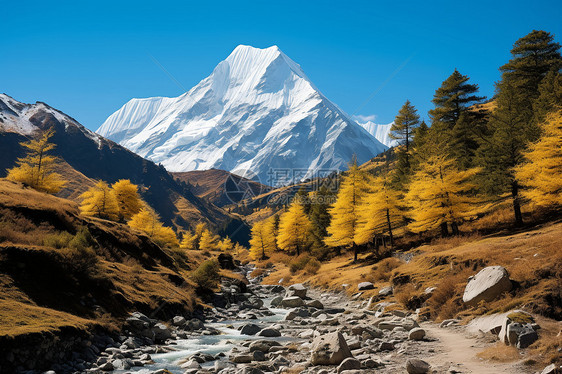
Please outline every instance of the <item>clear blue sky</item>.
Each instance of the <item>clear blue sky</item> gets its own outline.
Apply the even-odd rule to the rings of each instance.
[[[133,97],[178,96],[184,91],[166,75],[150,56],[159,61],[186,90],[210,74],[216,64],[225,58],[239,44],[266,47],[276,44],[290,57],[298,63],[321,91],[349,114],[375,115],[378,123],[390,123],[405,99],[410,99],[426,119],[434,91],[455,67],[472,78],[486,96],[493,95],[494,83],[499,77],[498,67],[507,61],[512,42],[534,29],[543,29],[555,33],[558,41],[562,41],[562,5],[560,1],[376,1],[196,1],[112,1],[47,1],[3,2],[0,11],[2,15],[0,38],[0,91],[24,102],[43,101],[67,113],[91,129],[95,129],[112,113]]]

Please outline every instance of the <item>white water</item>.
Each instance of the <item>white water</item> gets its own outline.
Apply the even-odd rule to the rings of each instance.
[[[242,320],[229,320],[213,323],[206,323],[205,326],[215,328],[222,333],[219,335],[204,335],[189,338],[176,340],[174,344],[167,346],[176,350],[175,351],[157,354],[151,354],[152,360],[156,363],[142,367],[134,367],[130,369],[114,371],[114,373],[149,373],[159,369],[166,369],[172,373],[177,374],[182,374],[186,371],[180,367],[180,361],[185,358],[196,353],[204,353],[214,355],[221,353],[227,354],[238,342],[246,340],[255,340],[264,339],[282,341],[287,341],[292,339],[287,337],[269,338],[255,336],[241,335],[237,327],[244,324],[253,323],[266,325],[282,320],[285,316],[288,310],[269,307],[270,300],[264,300],[266,305],[275,315],[250,320],[246,319]],[[210,367],[214,365],[214,361],[202,364],[202,367]]]

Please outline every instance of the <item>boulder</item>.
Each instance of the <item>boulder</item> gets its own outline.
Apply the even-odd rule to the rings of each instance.
[[[324,305],[318,300],[312,300],[310,301],[305,303],[306,306],[318,309],[324,309]]]
[[[280,337],[281,335],[280,331],[278,329],[272,328],[264,328],[257,334],[258,336],[269,337]]]
[[[282,297],[284,296],[278,296],[274,298],[273,298],[270,303],[271,306],[274,307],[280,306],[284,298]]]
[[[311,351],[312,352],[311,359],[312,365],[338,365],[343,362],[347,358],[352,357],[352,355],[343,336],[340,332],[332,332],[315,338],[312,344]]]
[[[253,357],[253,355],[247,354],[238,354],[240,355],[231,356],[230,359],[233,363],[249,363],[252,361]]]
[[[507,270],[501,266],[491,266],[483,269],[474,276],[469,279],[463,295],[463,302],[470,306],[475,306],[481,301],[492,301],[504,292],[511,290],[512,286]]]
[[[359,291],[370,290],[375,288],[373,283],[369,282],[362,282],[358,284],[358,289]]]
[[[340,365],[338,366],[337,371],[338,374],[342,373],[343,371],[352,370],[360,370],[361,368],[361,362],[355,358],[349,357],[342,361]]]
[[[154,341],[159,342],[163,342],[167,339],[171,338],[172,336],[171,331],[168,329],[169,328],[161,323],[156,323],[151,329],[151,331],[154,337]]]
[[[218,255],[218,260],[219,266],[223,269],[233,270],[236,269],[232,255],[224,253],[222,253]]]
[[[413,358],[412,359],[408,359],[406,363],[406,369],[409,374],[424,374],[429,372],[431,368],[430,364],[422,360]]]
[[[181,326],[185,324],[186,322],[186,318],[182,316],[175,316],[172,321],[172,324],[175,326]]]
[[[297,296],[291,296],[293,297],[289,297],[283,298],[280,304],[283,307],[287,307],[292,308],[299,307],[304,305],[304,303],[303,299]]]
[[[389,287],[385,287],[379,290],[379,295],[382,296],[387,296],[392,295],[393,291],[393,287],[391,286],[387,286]]]
[[[409,332],[408,337],[408,339],[411,340],[417,340],[415,341],[421,340],[425,337],[426,333],[424,329],[420,328],[414,328]]]
[[[258,333],[261,329],[261,327],[257,325],[252,323],[248,323],[248,324],[243,325],[240,331],[241,334],[244,335],[254,335]]]
[[[297,296],[301,298],[305,298],[308,290],[303,284],[299,283],[292,285],[288,287],[288,295],[286,295],[290,297],[294,296]]]
[[[257,350],[261,351],[265,353],[268,353],[272,346],[280,346],[282,345],[278,342],[271,340],[256,340],[249,345],[249,349],[251,353]]]

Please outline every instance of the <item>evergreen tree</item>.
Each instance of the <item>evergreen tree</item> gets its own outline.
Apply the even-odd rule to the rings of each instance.
[[[266,220],[257,222],[252,226],[250,244],[250,255],[254,260],[261,259],[263,260],[268,258],[268,256],[276,250],[276,237],[272,231],[273,225]]]
[[[372,241],[377,234],[388,234],[392,248],[394,245],[394,236],[393,231],[402,219],[401,208],[401,193],[392,186],[390,182],[390,177],[387,173],[382,175],[372,179],[369,191],[362,203],[359,211],[360,217],[355,235],[355,240],[357,244],[365,244]]]
[[[295,201],[302,206],[307,216],[310,212],[311,208],[311,203],[307,189],[305,186],[301,186],[295,195]]]
[[[234,245],[230,238],[228,237],[226,237],[219,241],[218,246],[218,250],[222,252],[227,252],[233,250]]]
[[[57,157],[47,154],[57,146],[49,141],[54,134],[54,130],[50,129],[42,134],[40,138],[20,143],[21,146],[27,149],[26,157],[20,158],[16,161],[17,166],[7,171],[7,179],[14,181],[20,182],[37,190],[48,193],[56,193],[60,191],[66,183],[61,176],[53,171],[56,165]]]
[[[121,221],[130,219],[135,214],[139,212],[143,205],[143,202],[138,193],[138,186],[130,182],[130,180],[122,179],[112,185],[112,189],[118,206],[118,217]]]
[[[104,219],[116,221],[119,217],[119,208],[114,192],[106,182],[100,180],[93,186],[81,195],[82,202],[80,208],[82,213],[86,215],[98,217]]]
[[[203,251],[207,251],[216,250],[217,248],[217,238],[210,230],[206,229],[201,233],[201,235],[199,241],[199,249]]]
[[[562,107],[562,74],[554,71],[549,71],[538,87],[539,95],[533,104],[534,116],[534,122],[539,123],[543,122],[548,114]]]
[[[404,167],[408,170],[410,167],[409,154],[410,156],[410,145],[415,128],[419,125],[419,121],[420,117],[417,113],[417,109],[407,100],[400,110],[398,115],[396,117],[394,122],[391,127],[389,135],[391,139],[398,140],[399,144],[403,145],[404,149],[399,152],[403,159]]]
[[[180,248],[188,250],[196,250],[197,248],[197,239],[196,235],[189,231],[186,231],[183,236],[182,240],[180,244]]]
[[[479,170],[475,168],[464,170],[459,170],[454,161],[445,155],[435,154],[423,163],[413,177],[410,188],[405,197],[406,201],[410,207],[410,217],[414,220],[408,227],[414,232],[421,232],[441,228],[442,237],[449,234],[449,224],[454,235],[459,234],[458,225],[464,221],[474,218],[488,208],[480,199],[474,195],[475,186],[471,181]]]
[[[365,195],[367,187],[366,179],[364,174],[358,167],[355,160],[351,165],[349,170],[343,178],[338,192],[336,201],[329,210],[331,217],[330,225],[327,229],[328,235],[325,239],[325,243],[331,247],[347,247],[352,249],[354,253],[354,261],[357,261],[358,251],[357,244],[355,237],[359,219],[359,208]]]
[[[453,128],[463,113],[469,112],[469,108],[473,105],[483,100],[485,98],[476,95],[478,91],[478,85],[469,83],[469,77],[460,73],[456,68],[453,73],[442,83],[441,87],[437,89],[432,101],[436,108],[429,111],[432,120],[432,128],[435,128],[434,136],[441,132],[446,133],[453,129]]]
[[[515,176],[527,189],[523,191],[523,196],[529,199],[534,205],[547,207],[551,206],[562,207],[562,111],[559,110],[547,116],[546,121],[541,124],[542,136],[538,142],[530,146],[528,151],[524,155],[527,162],[517,167],[515,172]]]
[[[518,92],[516,105],[518,114],[521,118],[522,122],[527,123],[527,135],[531,141],[537,139],[539,134],[536,124],[533,120],[534,115],[533,110],[533,104],[539,95],[539,86],[549,71],[559,72],[562,67],[562,57],[560,53],[560,44],[554,41],[554,35],[545,31],[539,30],[533,30],[532,32],[516,41],[511,51],[512,59],[500,68],[502,75],[502,81],[510,83],[507,87]]]
[[[277,243],[280,249],[298,255],[304,250],[310,247],[311,241],[312,224],[306,214],[303,206],[297,203],[293,203],[285,213],[281,215],[279,225],[279,233],[277,237]]]

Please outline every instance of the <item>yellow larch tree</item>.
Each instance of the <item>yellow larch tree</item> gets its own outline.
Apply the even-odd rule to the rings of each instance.
[[[528,151],[524,155],[527,162],[523,164],[515,169],[515,178],[526,188],[523,192],[523,196],[531,201],[533,205],[546,207],[551,206],[562,206],[562,111],[557,111],[548,115],[546,119],[540,126],[542,131],[542,135],[538,141],[530,146]]]
[[[250,256],[254,259],[265,259],[276,250],[276,242],[275,235],[273,231],[273,226],[268,220],[265,220],[254,223],[251,230],[250,249],[249,248]]]
[[[402,220],[403,216],[401,209],[402,205],[401,198],[402,193],[391,185],[390,181],[392,177],[387,174],[369,178],[369,188],[359,208],[359,218],[354,240],[358,244],[365,244],[371,241],[379,234],[387,234],[390,240],[391,246],[394,247],[394,236],[393,232]]]
[[[143,232],[157,244],[161,246],[177,247],[179,244],[176,234],[170,227],[165,227],[160,220],[159,216],[155,211],[148,207],[143,207],[137,214],[133,215],[131,219],[128,223],[130,227]]]
[[[312,223],[306,214],[304,208],[301,204],[294,202],[285,213],[280,216],[279,226],[277,240],[277,244],[280,249],[298,255],[312,244]]]
[[[199,249],[205,251],[216,250],[217,248],[217,238],[210,230],[206,229],[201,233],[201,235],[199,241]]]
[[[47,153],[57,146],[49,141],[54,134],[54,130],[50,129],[42,134],[40,138],[20,143],[21,146],[27,149],[27,153],[25,157],[19,158],[16,162],[16,166],[7,171],[7,179],[14,181],[20,182],[37,190],[48,193],[56,193],[60,191],[66,183],[59,174],[54,172],[58,158]]]
[[[475,194],[476,186],[471,180],[479,171],[478,167],[465,170],[460,170],[456,165],[454,160],[449,158],[445,155],[436,154],[429,157],[420,167],[413,177],[405,199],[410,209],[409,215],[413,220],[408,227],[412,232],[421,232],[435,229],[440,227],[442,236],[449,236],[449,224],[454,235],[459,234],[458,225],[464,221],[476,218],[478,214],[485,212],[489,205],[485,203]]]
[[[217,244],[218,250],[220,250],[222,252],[227,252],[233,250],[234,246],[233,242],[232,241],[229,237],[226,237],[219,241],[218,246]]]
[[[186,231],[183,235],[182,240],[180,244],[180,248],[188,250],[196,250],[198,242],[197,241],[197,236],[193,233],[190,231]]]
[[[127,179],[121,179],[113,184],[112,188],[117,202],[119,219],[122,221],[131,219],[132,216],[140,211],[143,205],[143,202],[138,193],[138,186],[132,183]]]
[[[82,213],[85,215],[98,217],[104,219],[113,220],[117,220],[119,215],[119,210],[116,198],[114,192],[106,182],[100,180],[80,196],[82,200],[80,208]]]
[[[335,247],[347,247],[352,249],[354,253],[354,260],[357,261],[358,250],[355,238],[360,216],[360,207],[365,196],[367,188],[367,185],[365,173],[359,169],[355,161],[351,165],[349,170],[343,178],[334,204],[329,210],[331,217],[330,224],[327,229],[328,236],[325,238],[325,242],[328,246]]]

